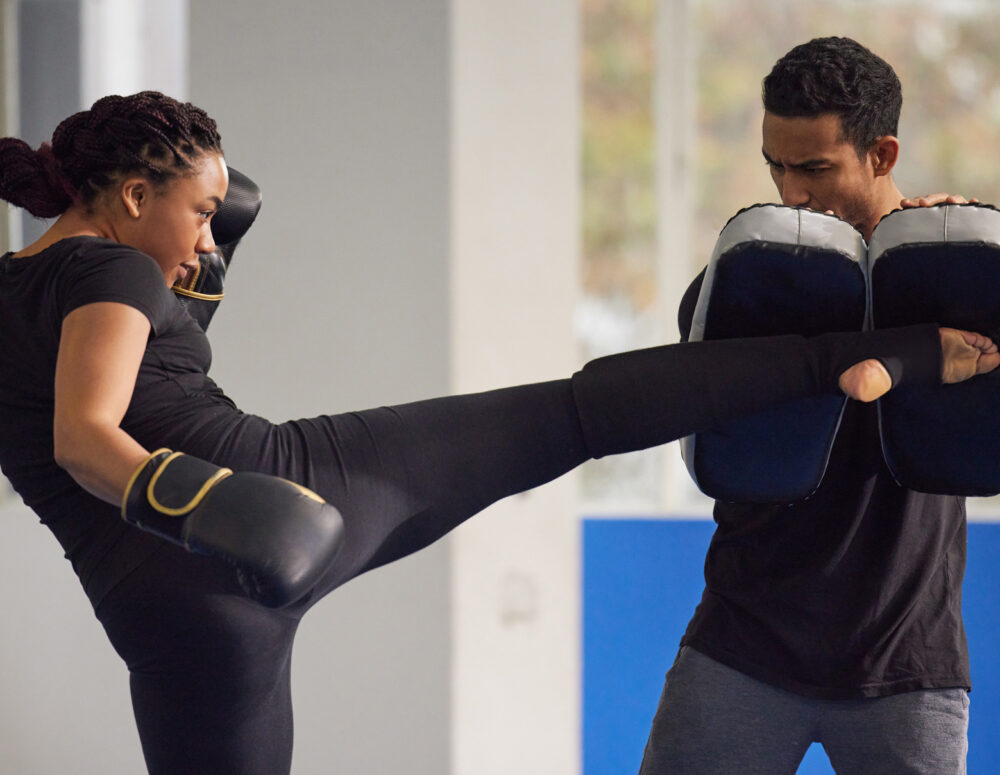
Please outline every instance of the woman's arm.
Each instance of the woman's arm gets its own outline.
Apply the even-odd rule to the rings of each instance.
[[[116,302],[100,302],[85,305],[70,312],[63,321],[55,377],[54,458],[79,485],[95,496],[115,505],[120,505],[129,477],[148,456],[148,452],[119,427],[130,401],[151,325],[145,315],[133,307]]]
[[[77,308],[63,320],[55,381],[54,458],[86,491],[121,508],[125,521],[194,552],[222,558],[240,570],[240,581],[252,598],[268,606],[283,606],[305,595],[330,565],[340,548],[343,522],[339,512],[314,493],[285,480],[261,474],[240,474],[183,454],[160,450],[151,455],[119,426],[130,403],[151,325],[143,313],[123,303],[99,302]]]

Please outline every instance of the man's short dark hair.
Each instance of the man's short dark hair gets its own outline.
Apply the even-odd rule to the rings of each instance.
[[[845,139],[852,144],[861,158],[879,137],[897,134],[902,100],[901,85],[891,65],[852,39],[841,37],[815,38],[794,48],[777,61],[769,75],[763,79],[762,97],[765,110],[777,116],[814,118],[830,114],[839,115]]]

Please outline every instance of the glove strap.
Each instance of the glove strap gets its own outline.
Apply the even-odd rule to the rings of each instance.
[[[221,301],[224,297],[224,292],[212,293],[206,293],[195,290],[198,286],[198,282],[203,273],[203,267],[200,260],[198,268],[183,280],[176,283],[172,286],[173,292],[178,295],[193,299],[205,301]]]
[[[124,519],[128,520],[129,505],[134,491],[137,492],[142,489],[162,462],[166,460],[173,452],[166,448],[160,448],[150,454],[133,472],[126,485],[121,505],[121,514]]]
[[[233,474],[228,468],[218,468],[197,459],[186,456],[180,452],[172,452],[155,467],[146,487],[146,498],[151,507],[161,514],[174,517],[186,515],[199,505],[206,493],[221,480]],[[172,481],[166,483],[158,497],[157,484],[169,465],[175,461],[179,462],[168,475]],[[210,472],[208,478],[203,481],[198,489],[188,496],[190,484],[200,481],[204,472]],[[182,498],[176,506],[165,502],[166,497],[177,501],[178,495]],[[179,485],[183,486],[179,492],[174,489]]]
[[[122,516],[124,520],[140,528],[156,534],[182,546],[187,546],[183,533],[184,517],[197,508],[207,494],[218,482],[233,474],[230,469],[218,467],[206,461],[164,448],[155,450],[136,470],[128,482],[122,504]]]

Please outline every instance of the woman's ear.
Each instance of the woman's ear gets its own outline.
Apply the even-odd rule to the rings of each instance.
[[[122,202],[126,210],[131,217],[138,219],[146,202],[148,194],[148,184],[141,178],[130,178],[123,182],[120,190]]]
[[[887,135],[877,139],[869,151],[869,157],[872,163],[874,175],[878,177],[890,174],[896,163],[899,152],[899,141],[895,136]]]

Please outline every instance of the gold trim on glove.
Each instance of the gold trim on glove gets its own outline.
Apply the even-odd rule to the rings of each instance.
[[[183,516],[198,506],[207,492],[220,481],[233,473],[231,469],[225,468],[220,468],[208,479],[202,485],[196,494],[183,507],[175,508],[165,506],[157,500],[154,489],[159,477],[168,464],[185,453],[173,452],[158,467],[152,476],[147,487],[147,500],[156,511],[168,516]]]
[[[224,298],[224,293],[214,294],[207,294],[194,291],[176,285],[171,289],[177,294],[199,300],[216,301],[220,300]]]
[[[132,473],[126,485],[122,499],[121,512],[123,519],[126,515],[127,506],[129,495],[137,479],[150,461],[155,457],[165,452],[170,454],[171,450],[167,448],[159,448],[147,456]]]

